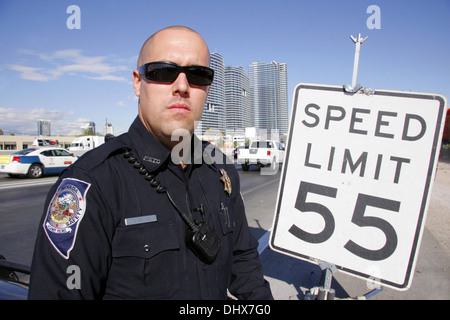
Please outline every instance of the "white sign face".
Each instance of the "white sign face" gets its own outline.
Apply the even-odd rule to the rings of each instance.
[[[330,262],[343,271],[356,276],[370,279],[399,290],[405,290],[409,287],[415,264],[437,162],[445,116],[446,98],[440,95],[376,90],[370,94],[359,93],[351,94],[344,92],[343,87],[308,84],[299,84],[295,90],[285,162],[283,168],[270,244],[272,249],[304,260]]]

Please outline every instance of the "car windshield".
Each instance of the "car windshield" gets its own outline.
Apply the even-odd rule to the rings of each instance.
[[[25,155],[29,154],[29,153],[34,151],[38,149],[32,148],[28,148],[26,149],[25,149],[15,152],[14,155]]]

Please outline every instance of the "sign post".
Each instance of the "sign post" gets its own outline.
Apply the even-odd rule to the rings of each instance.
[[[352,90],[356,91],[357,87],[357,78],[359,62],[360,50],[361,44],[363,44],[368,38],[368,36],[364,37],[366,38],[361,38],[361,34],[359,34],[357,39],[356,37],[350,36],[350,37],[355,44],[355,50],[354,63],[352,81]]]
[[[400,290],[407,290],[410,285],[423,229],[441,141],[446,103],[445,97],[434,94],[380,90],[349,93],[341,86],[310,84],[299,84],[295,90],[286,154],[281,179],[271,237],[269,244],[273,250],[301,259],[318,263],[327,262],[334,265],[340,270],[361,278],[369,278],[378,283]]]

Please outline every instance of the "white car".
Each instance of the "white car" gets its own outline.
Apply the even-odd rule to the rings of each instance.
[[[6,173],[10,176],[14,176],[26,174],[31,178],[38,178],[48,174],[59,174],[66,168],[76,161],[78,158],[64,148],[46,147],[41,148],[30,148],[19,151],[7,156],[4,155],[0,156],[0,173]]]
[[[281,143],[277,141],[271,140],[255,140],[251,142],[251,143],[249,148],[241,149],[238,150],[237,162],[241,164],[243,170],[248,171],[250,165],[257,165],[260,167],[269,166],[274,170],[278,164],[284,162],[285,153],[285,149]]]

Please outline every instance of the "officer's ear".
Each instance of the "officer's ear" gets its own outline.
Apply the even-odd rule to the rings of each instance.
[[[135,69],[133,72],[133,86],[135,93],[136,96],[139,97],[140,97],[141,84],[141,80],[140,76],[139,71]]]

